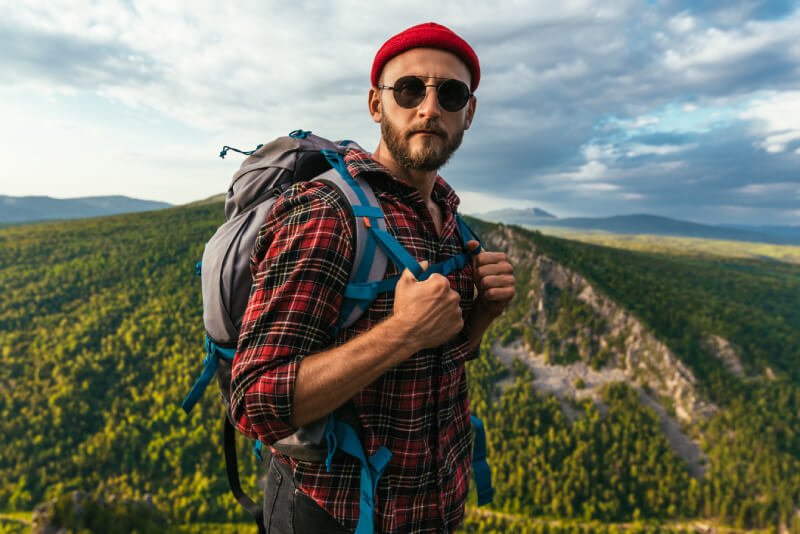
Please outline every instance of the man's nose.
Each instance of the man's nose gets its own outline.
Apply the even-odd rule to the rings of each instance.
[[[442,110],[438,101],[437,87],[429,84],[426,88],[426,93],[425,97],[418,107],[418,115],[426,117],[431,117],[435,118],[441,116]]]

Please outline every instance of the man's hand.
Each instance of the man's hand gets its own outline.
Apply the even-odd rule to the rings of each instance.
[[[419,282],[407,268],[402,274],[396,286],[392,321],[407,335],[409,344],[420,350],[441,345],[456,336],[463,329],[463,316],[461,311],[459,294],[451,288],[448,279],[440,274],[433,274],[426,280]],[[421,262],[424,271],[428,266],[428,262]]]
[[[484,251],[476,255],[473,260],[474,276],[474,282],[478,290],[478,295],[475,305],[480,313],[486,314],[490,320],[500,315],[515,295],[515,280],[512,267],[507,258],[506,254],[501,252],[488,252]],[[479,245],[478,241],[472,240],[466,244],[469,251],[475,250]]]

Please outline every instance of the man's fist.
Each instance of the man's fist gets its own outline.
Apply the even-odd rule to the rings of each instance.
[[[419,350],[435,347],[452,339],[463,327],[463,317],[460,305],[460,295],[451,288],[448,279],[440,274],[435,273],[422,282],[418,281],[409,270],[405,268],[396,286],[393,313],[393,318],[401,328],[406,329],[409,344]],[[420,265],[426,270],[429,264],[424,260]]]
[[[483,251],[473,257],[474,282],[478,290],[478,297],[475,304],[492,318],[500,315],[515,295],[515,280],[512,266],[509,262],[505,253]],[[476,249],[480,244],[476,241],[472,240],[466,244],[469,251]]]

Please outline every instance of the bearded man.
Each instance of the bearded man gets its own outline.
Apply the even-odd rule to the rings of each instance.
[[[241,431],[270,445],[350,402],[361,427],[360,439],[367,456],[385,445],[393,455],[374,492],[374,530],[395,533],[452,531],[463,521],[471,464],[471,431],[464,363],[476,355],[483,333],[514,296],[513,269],[503,253],[481,251],[464,269],[418,281],[408,269],[400,273],[390,264],[385,277],[401,276],[394,292],[381,294],[355,324],[338,332],[335,328],[349,274],[353,267],[355,223],[346,200],[330,186],[314,181],[295,185],[281,196],[271,211],[253,252],[254,288],[244,320],[233,370],[232,415]],[[389,39],[377,52],[372,67],[368,106],[372,118],[381,125],[381,141],[372,155],[354,147],[343,157],[349,173],[367,180],[379,201],[389,232],[424,268],[464,251],[455,216],[460,199],[437,172],[458,148],[475,115],[480,69],[477,55],[467,42],[443,25],[428,23],[414,26]],[[353,532],[359,520],[361,492],[358,461],[343,457],[330,463],[299,460],[272,450],[264,504],[265,527],[268,532]]]

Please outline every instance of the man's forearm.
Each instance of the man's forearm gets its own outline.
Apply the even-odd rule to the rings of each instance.
[[[418,350],[409,335],[404,335],[390,317],[368,331],[355,337],[344,344],[322,352],[305,356],[300,363],[296,378],[292,412],[292,425],[298,427],[309,423],[325,416],[345,403],[357,393],[380,377],[383,373],[407,359]]]

